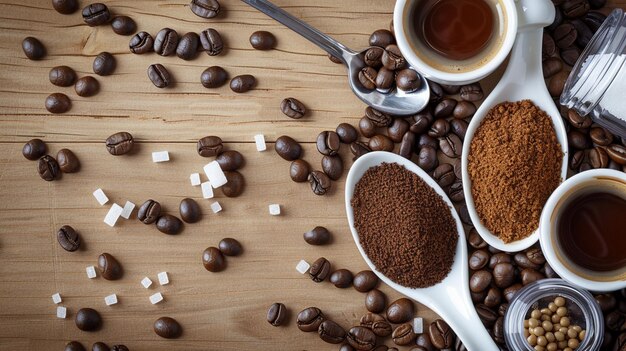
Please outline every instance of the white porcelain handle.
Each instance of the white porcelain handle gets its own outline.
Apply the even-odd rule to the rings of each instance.
[[[550,25],[554,21],[555,15],[555,6],[551,0],[515,0],[517,10],[518,22],[518,33],[527,29],[542,28]]]

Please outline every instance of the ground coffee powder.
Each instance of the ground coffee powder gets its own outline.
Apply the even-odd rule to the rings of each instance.
[[[484,226],[507,243],[525,238],[538,228],[540,215],[545,202],[561,181],[561,171],[563,154],[550,118],[547,114],[528,100],[516,102],[507,102],[499,104],[491,109],[477,130],[471,143],[468,158],[468,170],[472,185],[471,190],[476,210]]]
[[[394,163],[390,164],[384,163],[367,170],[356,186],[351,202],[354,212],[354,224],[364,250],[378,270],[397,283],[412,288],[424,288],[434,285],[444,279],[450,271],[454,260],[458,236],[457,227],[451,213],[452,210],[437,193],[418,176],[404,167]]]

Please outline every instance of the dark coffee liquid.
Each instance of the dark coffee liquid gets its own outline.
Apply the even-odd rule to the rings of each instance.
[[[466,60],[479,54],[488,44],[494,29],[494,12],[486,0],[427,0],[418,6],[414,14],[414,26],[417,36],[436,52],[451,60]]]
[[[626,200],[610,193],[592,193],[573,200],[564,210],[558,224],[558,240],[565,254],[572,262],[581,267],[594,271],[603,272],[616,270],[626,266]]]

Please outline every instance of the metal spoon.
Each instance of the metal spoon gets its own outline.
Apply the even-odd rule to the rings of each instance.
[[[289,28],[323,49],[329,54],[339,59],[348,66],[348,75],[350,87],[358,98],[370,106],[380,111],[394,115],[410,115],[419,112],[428,104],[430,96],[430,89],[424,77],[420,74],[421,85],[418,90],[408,93],[398,89],[385,93],[375,90],[368,90],[363,87],[358,78],[359,71],[365,66],[363,57],[367,49],[361,52],[355,52],[332,38],[291,15],[267,0],[241,0]]]

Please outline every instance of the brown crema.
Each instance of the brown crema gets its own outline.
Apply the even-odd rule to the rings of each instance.
[[[414,173],[399,164],[384,164],[368,169],[356,185],[351,204],[354,210],[354,225],[359,235],[361,245],[378,270],[397,283],[412,288],[425,288],[436,284],[445,278],[450,271],[454,260],[458,236],[455,222],[451,214],[451,209],[436,192]]]
[[[549,116],[529,100],[516,102],[504,102],[491,109],[477,130],[471,143],[468,159],[468,171],[472,184],[471,190],[476,210],[483,225],[506,243],[523,239],[537,229],[542,208],[550,195],[560,184],[563,154],[554,129]]]

